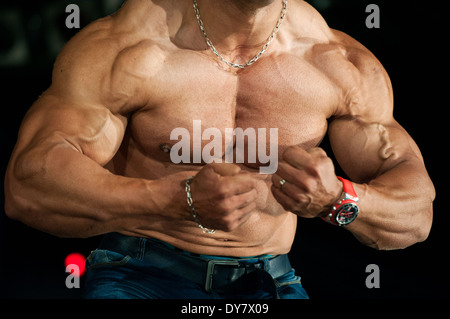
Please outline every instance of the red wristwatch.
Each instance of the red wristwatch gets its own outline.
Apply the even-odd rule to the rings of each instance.
[[[328,215],[321,218],[325,221],[335,225],[341,226],[345,226],[349,224],[355,220],[359,213],[358,198],[353,186],[352,182],[341,177],[337,177],[343,184],[343,193],[341,199],[336,203],[332,207]]]

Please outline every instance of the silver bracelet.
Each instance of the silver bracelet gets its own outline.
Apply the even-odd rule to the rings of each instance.
[[[193,201],[191,193],[191,187],[190,187],[193,176],[190,176],[186,181],[185,188],[187,196],[187,203],[190,209],[195,222],[196,222],[198,226],[203,232],[203,233],[214,234],[216,230],[212,229],[209,229],[201,225],[196,211],[193,204]]]

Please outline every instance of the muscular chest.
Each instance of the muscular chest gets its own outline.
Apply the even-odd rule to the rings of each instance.
[[[178,57],[173,57],[172,67],[166,69],[158,76],[158,87],[151,98],[151,105],[133,115],[130,125],[130,136],[142,152],[159,160],[188,162],[193,163],[207,162],[219,158],[234,162],[241,162],[250,164],[267,163],[268,157],[281,152],[289,145],[302,145],[307,148],[317,145],[324,136],[333,105],[333,89],[323,76],[302,59],[286,56],[268,56],[246,70],[234,74],[218,69],[215,63],[204,63],[199,56],[197,63],[185,63]]]

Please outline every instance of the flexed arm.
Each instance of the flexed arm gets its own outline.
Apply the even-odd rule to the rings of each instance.
[[[54,67],[52,85],[34,104],[28,112],[21,126],[17,142],[7,169],[5,183],[5,208],[8,215],[40,230],[64,237],[86,237],[113,231],[131,231],[144,223],[151,224],[154,214],[178,218],[189,216],[182,200],[186,197],[180,184],[188,175],[154,181],[115,175],[103,167],[115,154],[122,142],[128,119],[124,106],[139,105],[139,94],[126,94],[131,88],[120,86],[121,91],[115,89],[111,76],[117,60],[118,48],[117,43],[120,39],[111,35],[111,17],[94,23],[83,30],[68,43],[59,56]]]
[[[348,49],[345,57],[341,55],[340,68],[333,68],[332,76],[339,81],[344,94],[339,106],[330,122],[328,133],[334,154],[341,167],[350,178],[359,200],[359,215],[354,221],[346,226],[363,244],[379,249],[394,249],[403,248],[426,239],[430,231],[433,211],[432,205],[435,195],[435,190],[426,170],[420,151],[410,136],[394,119],[392,115],[393,105],[392,90],[388,76],[379,62],[366,49]],[[323,217],[329,215],[331,209],[339,200],[344,186],[336,177],[333,163],[324,151],[318,148],[304,150],[297,146],[293,146],[285,151],[277,173],[273,177],[272,191],[275,197],[286,210],[292,211],[303,217]]]

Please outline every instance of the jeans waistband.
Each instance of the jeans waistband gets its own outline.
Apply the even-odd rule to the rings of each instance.
[[[193,253],[177,248],[174,246],[157,239],[151,238],[153,239],[148,239],[149,241],[154,243],[155,244],[163,245],[168,248],[176,252],[181,253],[188,256],[197,257],[207,260],[239,260],[248,262],[255,261],[255,262],[262,259],[271,258],[275,257],[275,255],[266,254],[262,255],[245,257],[232,257],[212,255],[198,254]]]
[[[219,291],[224,291],[232,287],[235,289],[244,285],[248,285],[248,280],[240,280],[248,277],[249,274],[255,273],[251,276],[255,277],[256,272],[259,276],[275,278],[282,276],[292,269],[287,255],[273,256],[269,255],[241,258],[234,258],[215,256],[193,254],[176,248],[170,245],[158,240],[127,236],[116,233],[112,233],[104,236],[99,248],[116,252],[126,256],[146,261],[150,265],[172,273],[201,285],[208,291],[212,290]]]

